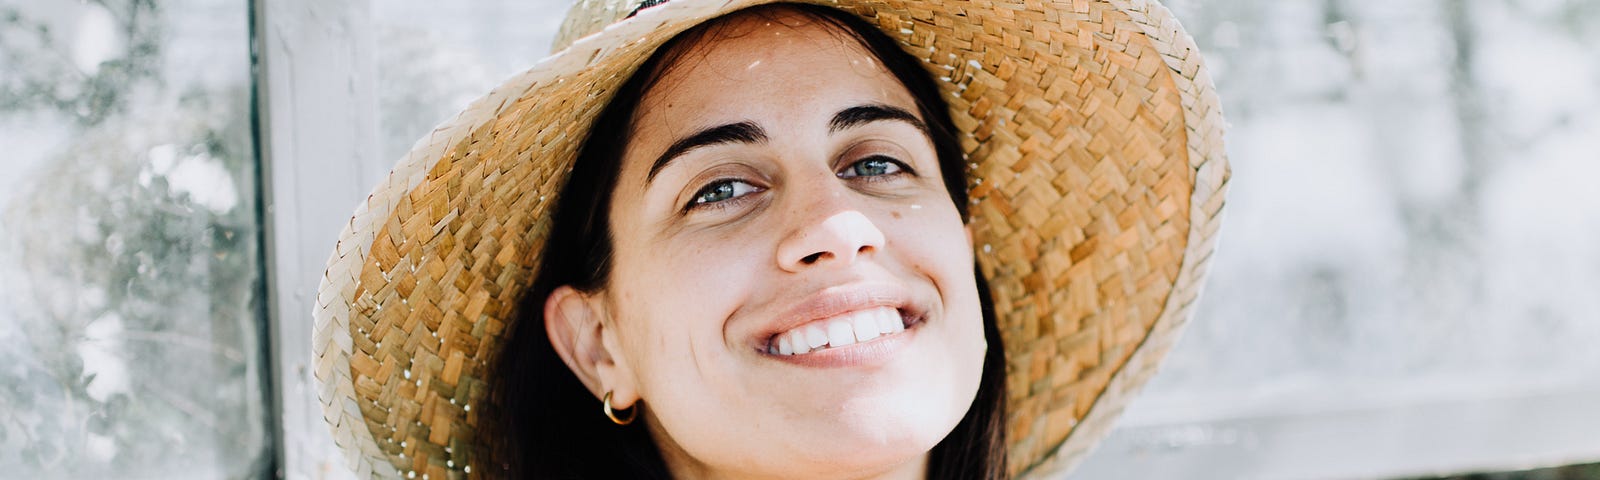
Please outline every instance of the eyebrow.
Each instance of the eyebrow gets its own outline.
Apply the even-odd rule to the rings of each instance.
[[[650,183],[657,174],[677,158],[697,148],[734,143],[765,143],[769,138],[764,129],[753,122],[745,121],[702,129],[675,142],[653,162],[646,178],[646,184]],[[846,108],[835,114],[829,122],[829,134],[877,121],[901,121],[909,124],[926,134],[928,130],[925,123],[909,112],[901,108],[880,104],[869,104]]]
[[[910,124],[926,134],[928,130],[925,124],[913,114],[901,108],[880,104],[868,104],[845,109],[834,115],[829,124],[829,133],[835,133],[850,128],[873,122],[890,120],[895,121],[902,121]]]
[[[693,149],[716,145],[734,143],[765,143],[769,137],[760,126],[750,121],[745,121],[707,128],[696,132],[675,142],[661,155],[654,161],[647,175],[647,185],[666,166],[672,161]]]

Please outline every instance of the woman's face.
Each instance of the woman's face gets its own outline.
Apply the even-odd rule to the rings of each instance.
[[[774,16],[741,15],[690,48],[642,98],[610,212],[615,257],[608,284],[592,298],[600,304],[619,379],[612,383],[622,407],[642,399],[647,422],[673,471],[689,476],[766,476],[917,475],[923,471],[927,452],[949,433],[968,410],[979,385],[985,348],[970,239],[941,179],[938,161],[911,94],[868,52],[847,36],[795,13]]]

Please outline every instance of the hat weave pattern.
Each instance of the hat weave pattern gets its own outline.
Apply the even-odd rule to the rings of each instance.
[[[968,158],[975,255],[990,284],[1007,356],[1009,474],[1031,476],[1069,470],[1107,431],[1130,397],[1151,375],[1189,317],[1215,242],[1228,172],[1222,141],[1224,121],[1196,47],[1169,12],[1155,2],[1126,0],[906,1],[811,0],[857,13],[895,38],[938,79]],[[532,282],[552,206],[592,121],[624,80],[665,40],[706,20],[771,0],[671,0],[623,21],[639,1],[580,0],[557,42],[571,46],[500,86],[421,140],[362,204],[342,233],[318,291],[314,347],[320,400],[335,437],[360,477],[478,477],[484,474],[474,432],[488,394],[486,379],[521,292]]]

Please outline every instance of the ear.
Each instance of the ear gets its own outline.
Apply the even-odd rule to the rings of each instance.
[[[544,304],[544,318],[547,334],[555,351],[581,382],[598,399],[607,391],[613,392],[612,405],[614,409],[627,409],[639,399],[634,377],[626,361],[609,318],[605,303],[597,296],[587,295],[569,286],[561,286],[551,293]]]

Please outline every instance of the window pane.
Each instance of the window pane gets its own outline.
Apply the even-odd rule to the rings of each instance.
[[[252,146],[247,2],[210,0],[113,0],[82,2],[0,0],[0,145],[5,145],[0,177],[0,462],[9,478],[238,478],[256,476],[270,458],[262,375],[256,161]]]
[[[1600,284],[1600,189],[1591,187],[1600,170],[1595,152],[1600,146],[1600,63],[1590,47],[1600,40],[1600,9],[1588,2],[1489,2],[1438,0],[1389,4],[1335,1],[1195,0],[1171,2],[1208,55],[1232,128],[1227,139],[1235,174],[1212,280],[1195,321],[1148,393],[1152,404],[1182,394],[1191,409],[1197,397],[1217,399],[1217,409],[1239,408],[1242,395],[1258,413],[1503,393],[1538,386],[1600,386],[1600,352],[1591,345],[1599,338]]]
[[[418,0],[393,0],[373,3],[373,17],[377,38],[380,142],[385,158],[399,160],[419,138],[512,75],[524,71],[549,54],[550,45],[572,0],[488,0],[447,4]]]
[[[1203,476],[1350,477],[1536,466],[1541,463],[1596,459],[1595,441],[1566,441],[1565,448],[1518,453],[1522,436],[1540,420],[1565,417],[1569,424],[1594,424],[1593,409],[1548,409],[1543,397],[1600,391],[1600,321],[1600,190],[1592,186],[1600,173],[1600,55],[1600,5],[1594,2],[1429,0],[1408,2],[1227,0],[1167,0],[1205,53],[1231,126],[1227,139],[1234,175],[1211,278],[1193,322],[1144,393],[1129,408],[1122,427],[1144,427],[1088,461],[1079,478],[1123,478],[1132,464],[1152,475],[1180,465],[1210,468]],[[1488,405],[1436,431],[1421,419],[1447,405]],[[1323,424],[1327,436],[1302,427],[1316,418],[1386,418],[1378,424]],[[1396,456],[1350,455],[1376,445],[1395,446]],[[1290,466],[1288,452],[1297,449],[1318,459]],[[1462,425],[1492,425],[1503,424],[1465,435]],[[1252,428],[1270,418],[1283,432]],[[1418,438],[1448,439],[1453,431],[1460,442],[1419,442]],[[1273,466],[1228,463],[1227,456]],[[1548,430],[1534,437],[1562,438]],[[1259,454],[1217,454],[1229,449]]]

